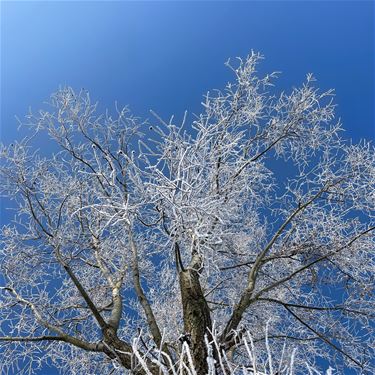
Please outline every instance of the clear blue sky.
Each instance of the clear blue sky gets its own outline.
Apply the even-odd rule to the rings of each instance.
[[[198,112],[202,96],[208,89],[221,87],[232,77],[223,64],[228,57],[245,56],[252,48],[265,54],[266,59],[261,69],[268,71],[278,70],[284,72],[279,83],[284,88],[300,84],[306,72],[313,72],[323,88],[336,88],[338,110],[350,137],[374,137],[374,2],[357,1],[321,1],[189,2],[31,2],[6,1],[1,3],[1,137],[6,143],[17,136],[14,115],[23,116],[29,107],[37,109],[59,85],[70,85],[76,88],[86,87],[94,99],[111,108],[116,99],[122,104],[129,104],[135,114],[147,116],[150,108],[166,116],[172,114],[181,115],[185,109]]]
[[[262,52],[266,58],[260,69],[264,72],[283,71],[279,83],[282,90],[302,83],[306,72],[314,72],[322,89],[336,88],[337,114],[342,118],[348,136],[356,141],[364,137],[374,139],[374,1],[320,1],[166,2],[71,2],[35,2],[1,1],[1,140],[7,144],[18,136],[15,115],[22,117],[30,106],[35,110],[61,85],[69,85],[77,89],[83,87],[89,90],[93,99],[101,101],[101,107],[112,107],[116,100],[121,104],[128,104],[136,115],[148,117],[150,108],[167,118],[172,114],[182,116],[184,110],[199,113],[202,96],[209,89],[222,87],[232,76],[224,66],[227,57],[244,56],[252,49]],[[41,374],[55,374],[50,370],[43,370]],[[3,212],[3,221],[9,220]]]

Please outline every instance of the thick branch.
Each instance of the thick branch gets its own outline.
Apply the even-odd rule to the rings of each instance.
[[[13,337],[9,336],[5,337],[0,337],[0,342],[45,342],[56,341],[68,343],[87,351],[103,352],[103,343],[89,343],[66,334],[62,336],[49,336],[27,337]]]
[[[58,256],[58,259],[66,271],[76,287],[81,295],[85,301],[102,329],[105,329],[107,326],[106,322],[105,322],[95,305],[82,285],[72,270],[68,265],[67,263],[62,260],[60,256]]]
[[[85,341],[76,338],[67,334],[62,330],[58,327],[45,320],[40,313],[36,307],[33,303],[25,299],[18,294],[14,288],[10,287],[3,288],[8,291],[14,295],[17,300],[30,308],[34,315],[37,321],[44,327],[57,334],[58,339],[54,339],[56,340],[63,341],[88,351],[98,351],[100,350],[95,350],[96,344],[89,343]],[[0,338],[0,341],[12,341],[9,336],[8,338]],[[22,341],[20,340],[13,340],[16,341]],[[46,337],[51,337],[50,335]]]
[[[222,334],[221,339],[222,343],[226,340],[226,336],[230,334],[230,332],[238,327],[244,313],[250,304],[251,300],[251,296],[254,290],[257,277],[259,270],[263,263],[263,261],[268,252],[284,231],[284,230],[292,221],[297,215],[309,206],[328,188],[324,185],[314,196],[305,203],[298,206],[296,210],[284,221],[275,234],[262,251],[258,255],[249,273],[247,285],[240,298],[240,301],[235,306],[232,314]]]
[[[112,291],[112,298],[113,306],[110,318],[108,324],[112,327],[117,331],[119,326],[122,314],[123,303],[122,302],[122,297],[120,293],[120,289],[122,284],[122,277],[117,281],[113,279],[110,271],[106,265],[102,260],[101,256],[99,253],[99,243],[98,239],[94,237],[93,240],[93,246],[95,254],[96,259],[99,267],[104,276],[106,277],[107,281],[111,287]]]
[[[129,240],[131,249],[133,256],[132,262],[133,280],[135,290],[140,303],[145,313],[147,321],[149,327],[155,343],[156,343],[159,348],[163,346],[163,350],[167,353],[169,353],[169,351],[165,344],[163,345],[162,340],[162,336],[155,317],[150,304],[144,292],[140,282],[140,275],[138,261],[138,252],[133,236],[130,226],[129,225],[128,232]]]
[[[0,341],[5,342],[31,342],[50,341],[65,341],[62,337],[56,336],[49,336],[29,337],[14,337],[9,336],[5,337],[0,337]]]

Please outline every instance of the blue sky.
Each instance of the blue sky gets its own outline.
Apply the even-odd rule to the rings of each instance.
[[[173,114],[180,118],[185,110],[198,113],[203,94],[209,89],[222,87],[232,76],[223,63],[230,57],[244,56],[252,49],[262,52],[266,58],[260,68],[261,72],[283,71],[279,81],[280,88],[286,90],[301,83],[308,71],[315,74],[322,89],[336,88],[337,113],[347,130],[347,136],[357,141],[361,138],[374,139],[374,1],[258,1],[226,2],[222,1],[168,2],[72,2],[34,2],[2,1],[1,7],[1,140],[7,144],[18,137],[15,114],[22,118],[30,106],[35,110],[61,85],[69,85],[76,89],[87,88],[94,100],[99,100],[102,108],[114,108],[114,102],[129,104],[134,114],[149,118],[149,108],[166,118]],[[53,374],[52,370],[45,369],[40,374]],[[3,211],[2,222],[9,219]]]
[[[224,63],[228,57],[244,56],[252,49],[262,52],[266,58],[260,69],[266,72],[277,70],[283,72],[278,84],[285,89],[301,82],[306,72],[314,72],[322,88],[336,88],[338,113],[342,118],[350,138],[374,137],[374,2],[352,1],[323,1],[184,2],[1,2],[1,137],[6,143],[17,137],[15,115],[22,117],[30,106],[36,110],[59,85],[69,85],[77,89],[84,87],[90,91],[92,98],[111,108],[116,100],[121,104],[128,104],[135,114],[148,117],[150,108],[167,117],[173,113],[180,117],[184,110],[198,112],[203,94],[209,89],[223,87],[224,83],[232,78]]]

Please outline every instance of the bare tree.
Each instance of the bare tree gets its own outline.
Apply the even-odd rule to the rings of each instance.
[[[255,69],[262,56],[253,52],[245,59],[226,63],[235,75],[235,82],[205,96],[203,113],[176,125],[173,118],[166,122],[154,114],[156,121],[142,122],[126,109],[116,110],[116,116],[98,115],[86,92],[63,88],[52,96],[48,109],[27,116],[23,124],[30,127],[31,135],[21,141],[1,148],[1,190],[15,211],[14,220],[2,228],[1,263],[1,373],[32,373],[45,362],[68,374],[176,373],[178,367],[184,373],[236,373],[249,367],[249,339],[244,340],[244,332],[250,333],[259,360],[264,357],[270,373],[276,374],[271,358],[281,349],[290,354],[280,358],[293,358],[297,369],[301,360],[312,366],[318,357],[327,358],[337,366],[353,368],[360,373],[372,373],[373,333],[375,159],[373,147],[365,141],[355,145],[342,139],[340,122],[334,119],[333,91],[322,92],[314,86],[314,77],[310,74],[300,88],[278,94],[273,85],[277,73],[259,77]],[[38,145],[46,145],[46,133],[53,143],[50,154]]]

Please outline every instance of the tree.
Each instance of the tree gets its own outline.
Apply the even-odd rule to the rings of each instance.
[[[367,142],[352,144],[341,138],[341,123],[334,118],[333,91],[322,92],[314,86],[314,77],[308,73],[306,83],[288,93],[277,94],[273,84],[277,73],[259,77],[255,69],[262,55],[252,53],[245,59],[226,63],[235,75],[235,82],[227,84],[225,90],[207,94],[203,103],[204,112],[190,121],[186,113],[180,125],[164,121],[154,114],[157,124],[142,122],[126,109],[117,110],[116,116],[99,115],[87,92],[63,88],[51,96],[50,108],[27,116],[23,124],[30,127],[31,135],[9,146],[2,146],[1,189],[16,211],[14,221],[2,228],[1,347],[3,372],[30,373],[45,361],[70,374],[158,373],[178,368],[185,373],[223,373],[240,371],[249,366],[249,332],[256,355],[273,373],[271,359],[282,350],[299,366],[302,360],[311,366],[318,357],[327,358],[338,366],[352,368],[362,373],[371,372],[373,330],[375,161],[373,147]],[[54,154],[35,149],[35,141],[46,132],[55,145]]]

